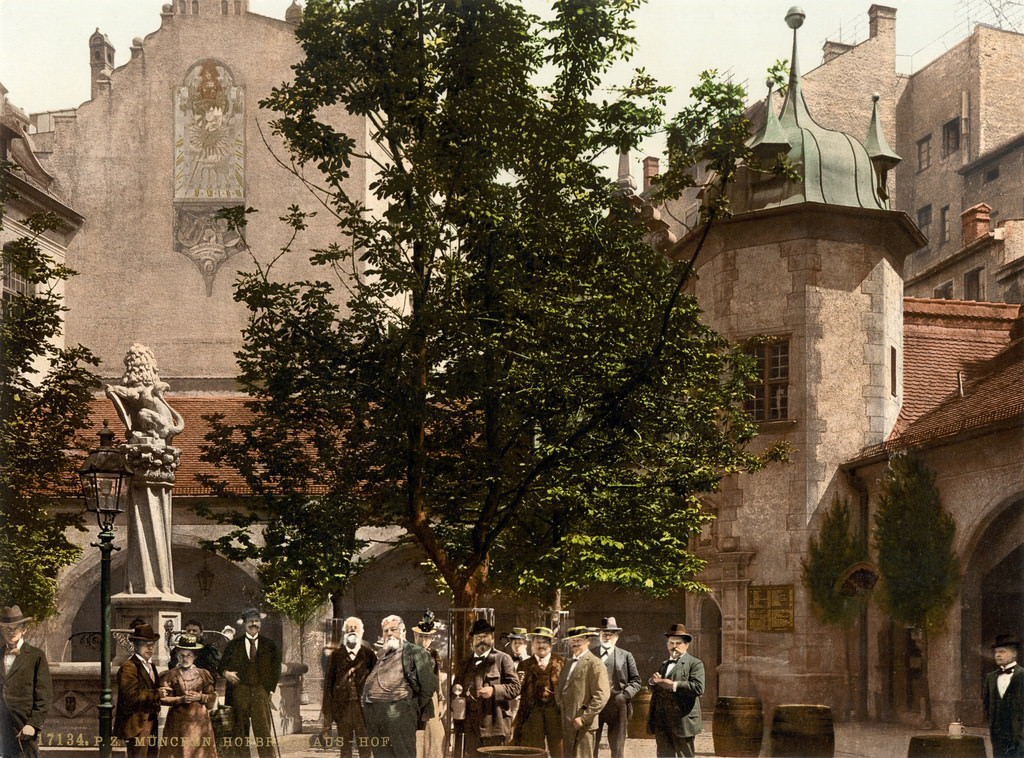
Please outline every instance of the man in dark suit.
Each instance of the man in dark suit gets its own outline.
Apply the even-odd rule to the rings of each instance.
[[[232,639],[225,648],[221,663],[221,672],[226,680],[225,703],[233,708],[232,738],[242,744],[240,756],[250,756],[250,746],[255,744],[260,758],[272,758],[276,753],[272,732],[270,696],[276,688],[281,674],[281,654],[273,640],[260,634],[262,618],[266,616],[254,607],[243,610],[242,621],[246,635]],[[247,742],[251,722],[252,738]]]
[[[19,606],[0,608],[0,632],[4,645],[0,682],[0,754],[3,758],[38,757],[38,735],[46,716],[52,697],[52,685],[46,658],[42,651],[24,641],[24,636],[30,617],[23,615]]]
[[[113,735],[126,743],[126,755],[130,758],[145,758],[157,755],[157,724],[160,707],[159,673],[152,661],[159,636],[148,623],[133,623],[133,630],[130,639],[134,646],[134,654],[120,666],[116,678],[117,704],[113,726]]]
[[[474,653],[463,661],[453,682],[461,685],[466,698],[465,732],[464,755],[475,756],[479,747],[503,745],[507,744],[511,735],[512,722],[511,708],[520,691],[520,682],[511,656],[494,648],[494,628],[483,618],[476,620],[470,632]]]
[[[656,737],[657,758],[690,758],[695,756],[694,738],[701,731],[702,721],[699,699],[705,688],[705,675],[703,662],[686,652],[693,637],[688,634],[683,624],[673,624],[665,634],[669,657],[649,681],[652,693],[648,722],[648,731]]]
[[[618,647],[617,643],[622,629],[617,624],[615,617],[606,617],[602,623],[598,655],[607,668],[611,690],[611,697],[600,713],[594,743],[594,757],[597,758],[602,729],[607,723],[611,758],[623,758],[628,721],[632,712],[632,699],[642,687],[642,681],[634,657],[631,653]]]
[[[993,648],[995,661],[999,668],[986,676],[983,695],[985,716],[989,724],[994,758],[1012,757],[1017,758],[1024,756],[1024,669],[1018,663],[1020,640],[1010,635],[997,635]]]
[[[357,744],[360,758],[370,758],[371,751],[368,742],[360,744],[360,740],[367,737],[362,710],[361,697],[367,676],[376,663],[376,657],[371,648],[363,642],[364,625],[360,618],[350,617],[344,620],[342,644],[332,652],[326,668],[322,706],[325,728],[329,728],[332,721],[338,723],[338,737],[341,742],[340,751],[341,756],[352,756],[352,744]]]

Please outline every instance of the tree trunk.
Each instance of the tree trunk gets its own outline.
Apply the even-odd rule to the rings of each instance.
[[[922,627],[921,632],[922,672],[922,677],[924,692],[924,726],[929,728],[933,726],[929,679],[929,637],[928,630]]]

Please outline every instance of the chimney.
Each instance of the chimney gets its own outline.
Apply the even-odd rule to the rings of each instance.
[[[962,246],[965,247],[989,233],[991,228],[991,207],[983,202],[968,209],[961,214],[962,228]]]
[[[823,44],[823,63],[827,63],[854,48],[856,45],[828,40]]]
[[[875,38],[881,35],[895,36],[895,31],[896,17],[897,9],[892,7],[877,5],[872,5],[868,11],[869,18],[870,38]]]
[[[650,190],[653,180],[659,174],[659,157],[649,156],[643,159],[643,176],[642,191],[646,192]]]

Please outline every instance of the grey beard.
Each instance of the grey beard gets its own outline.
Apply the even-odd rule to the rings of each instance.
[[[383,648],[386,651],[397,650],[401,646],[401,642],[396,638],[391,638],[387,639],[384,643]]]

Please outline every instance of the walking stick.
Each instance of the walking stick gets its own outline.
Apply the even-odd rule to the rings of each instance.
[[[270,693],[268,693],[268,697],[266,703],[267,716],[272,728],[274,739],[274,743],[278,758],[281,758],[281,754],[279,741],[276,728],[276,724],[272,715],[271,708]]]

